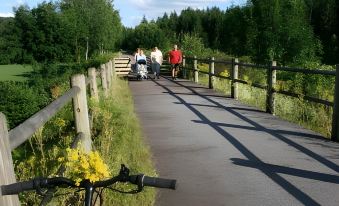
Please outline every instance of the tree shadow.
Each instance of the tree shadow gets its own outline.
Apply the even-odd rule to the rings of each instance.
[[[268,129],[244,116],[238,112],[234,108],[230,108],[223,105],[210,98],[206,95],[202,95],[197,92],[191,88],[187,87],[181,83],[176,81],[171,81],[176,84],[180,85],[184,88],[190,90],[194,94],[208,101],[218,107],[236,116],[246,122],[253,126],[251,127],[246,127],[246,129],[251,129],[265,132],[282,141],[300,151],[316,160],[331,169],[337,172],[339,171],[339,167],[334,163],[308,149],[297,143],[285,137],[276,131]],[[182,104],[195,114],[199,119],[200,117],[199,123],[203,123],[208,125],[211,127],[221,135],[249,160],[249,161],[264,164],[258,157],[245,146],[240,142],[233,136],[222,128],[223,126],[242,127],[238,125],[224,125],[213,122],[210,120],[193,106],[193,105],[187,102],[176,93],[172,91],[166,86],[161,84],[155,81],[155,83],[163,88],[167,93],[175,98],[179,101],[179,104]],[[305,205],[321,205],[301,190],[289,182],[281,176],[267,167],[260,167],[258,169],[273,181],[280,186],[300,202]],[[307,134],[300,134],[305,136]]]
[[[299,169],[289,167],[270,164],[262,162],[258,162],[237,158],[232,158],[229,160],[233,161],[233,164],[246,167],[254,168],[260,170],[267,169],[271,171],[271,172],[293,176],[320,181],[325,182],[337,184],[339,184],[339,176],[330,174],[326,174],[322,173]]]

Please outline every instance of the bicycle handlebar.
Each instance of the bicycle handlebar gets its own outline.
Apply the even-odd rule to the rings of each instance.
[[[52,188],[57,186],[61,186],[65,187],[69,186],[72,187],[76,187],[75,182],[67,178],[61,177],[56,177],[52,178],[36,178],[32,180],[20,182],[15,183],[7,185],[2,185],[1,187],[1,191],[2,195],[11,195],[18,194],[24,191],[35,190],[39,190],[42,188]]]
[[[88,180],[82,181],[79,186],[76,186],[74,181],[67,178],[61,177],[55,177],[53,178],[36,178],[32,180],[20,182],[15,183],[7,185],[1,185],[1,191],[2,195],[11,195],[18,194],[24,191],[33,190],[38,190],[38,191],[42,188],[53,188],[57,186],[61,187],[86,188],[86,185],[88,185]],[[129,182],[133,184],[138,185],[139,190],[146,186],[156,187],[159,188],[176,189],[176,180],[153,177],[146,176],[142,174],[136,175],[129,175],[125,173],[123,174],[121,170],[119,175],[110,179],[103,181],[94,182],[92,185],[93,188],[102,187],[106,187],[111,185],[117,182]]]
[[[31,181],[27,181],[15,183],[8,185],[2,185],[1,187],[1,191],[2,195],[10,195],[17,194],[21,192],[34,189],[34,184],[32,179]]]
[[[160,188],[164,188],[176,190],[176,180],[170,179],[159,178],[153,177],[145,176],[142,174],[140,175],[134,175],[130,176],[130,178],[129,182],[130,182],[133,184],[138,184],[138,182],[141,182],[142,186],[148,186]]]

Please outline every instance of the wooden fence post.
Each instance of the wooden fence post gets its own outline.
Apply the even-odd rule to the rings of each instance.
[[[76,132],[78,133],[82,132],[84,135],[82,139],[81,140],[81,146],[87,154],[91,151],[91,143],[90,128],[88,110],[87,100],[86,93],[86,89],[85,76],[82,74],[77,74],[71,77],[71,86],[74,87],[78,87],[81,89],[80,90],[74,98],[73,96],[73,107],[75,119]]]
[[[337,64],[336,67],[335,87],[334,102],[332,118],[332,123],[331,140],[334,141],[339,142],[339,104],[339,64]]]
[[[231,89],[231,97],[235,99],[238,99],[238,83],[236,82],[238,78],[238,67],[237,63],[239,63],[239,60],[237,58],[233,58],[232,61],[232,68]]]
[[[108,61],[105,65],[106,77],[107,83],[107,85],[108,91],[111,87],[111,80],[110,75],[111,77],[110,72],[110,66]]]
[[[94,99],[97,103],[99,99],[98,96],[98,92],[96,78],[96,69],[94,68],[89,68],[88,70],[88,74],[90,81],[90,94],[93,99],[94,97]]]
[[[214,88],[214,57],[211,57],[209,65],[209,88],[212,89]]]
[[[199,75],[197,63],[197,58],[198,57],[194,56],[194,82],[197,83],[199,82],[199,78],[198,80]]]
[[[0,186],[3,185],[14,183],[16,182],[11,151],[9,141],[8,130],[7,125],[6,118],[4,114],[0,113]],[[1,188],[0,190],[0,205],[7,206],[19,206],[20,204],[18,197],[18,195],[2,196],[1,193]]]
[[[274,115],[275,113],[275,95],[274,90],[276,83],[276,71],[274,68],[276,65],[276,61],[272,61],[271,64],[268,69],[267,74],[267,86],[268,84],[267,91],[266,108],[266,112]]]
[[[183,55],[183,59],[182,63],[183,69],[183,78],[186,79],[187,77],[186,64],[186,60],[185,55]]]
[[[113,79],[117,78],[116,77],[116,73],[115,64],[115,58],[113,58],[112,63],[112,71]]]
[[[108,61],[110,62],[110,71],[111,81],[113,81],[113,61],[112,60]]]
[[[104,91],[104,95],[106,98],[108,94],[107,87],[106,72],[106,70],[105,65],[101,65],[100,74],[101,74],[101,78],[102,86]]]

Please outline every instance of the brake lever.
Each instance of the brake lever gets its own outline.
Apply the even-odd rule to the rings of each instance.
[[[127,182],[129,178],[129,174],[130,170],[123,164],[121,164],[121,168],[119,172],[119,177],[121,182]]]

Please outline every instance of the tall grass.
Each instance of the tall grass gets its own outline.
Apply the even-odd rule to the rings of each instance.
[[[151,155],[148,147],[144,142],[139,122],[135,114],[134,109],[133,100],[127,83],[128,82],[117,78],[113,82],[110,98],[106,99],[101,96],[99,104],[92,102],[92,107],[94,118],[94,129],[93,133],[95,137],[94,142],[97,150],[100,151],[102,156],[106,161],[111,169],[113,174],[118,174],[120,168],[120,164],[126,164],[131,170],[132,174],[143,173],[149,176],[155,176],[156,173],[151,160]],[[128,195],[114,192],[107,190],[104,195],[104,201],[105,205],[129,205],[133,206],[144,205],[153,205],[155,200],[155,190],[150,188],[146,188],[143,192],[133,195]],[[132,187],[124,184],[116,184],[115,189],[128,190],[135,189],[135,186]]]
[[[90,100],[90,108],[93,119],[93,126],[92,130],[93,146],[101,155],[104,160],[109,166],[112,176],[118,174],[120,168],[120,164],[125,163],[131,170],[131,174],[142,173],[146,175],[153,176],[157,174],[152,164],[151,155],[148,148],[143,141],[141,130],[133,108],[133,103],[127,82],[119,79],[115,79],[108,98],[104,98],[101,92],[99,104]],[[75,136],[75,132],[73,114],[71,104],[68,105],[36,132],[32,138],[13,152],[13,157],[17,179],[19,181],[27,180],[37,176],[55,176],[60,165],[57,158],[65,156],[65,149],[69,147]],[[155,200],[155,190],[146,188],[143,192],[134,195],[122,194],[105,189],[103,195],[105,205],[153,205]],[[76,194],[74,189],[59,189],[57,194],[70,193],[70,195],[64,195],[53,198],[50,205],[83,205],[83,192]],[[41,197],[33,192],[20,194],[20,200],[23,205],[40,205]],[[135,187],[124,184],[118,184],[113,187],[122,190],[128,190],[135,189]],[[59,94],[68,89],[65,83],[65,88],[60,88]]]

